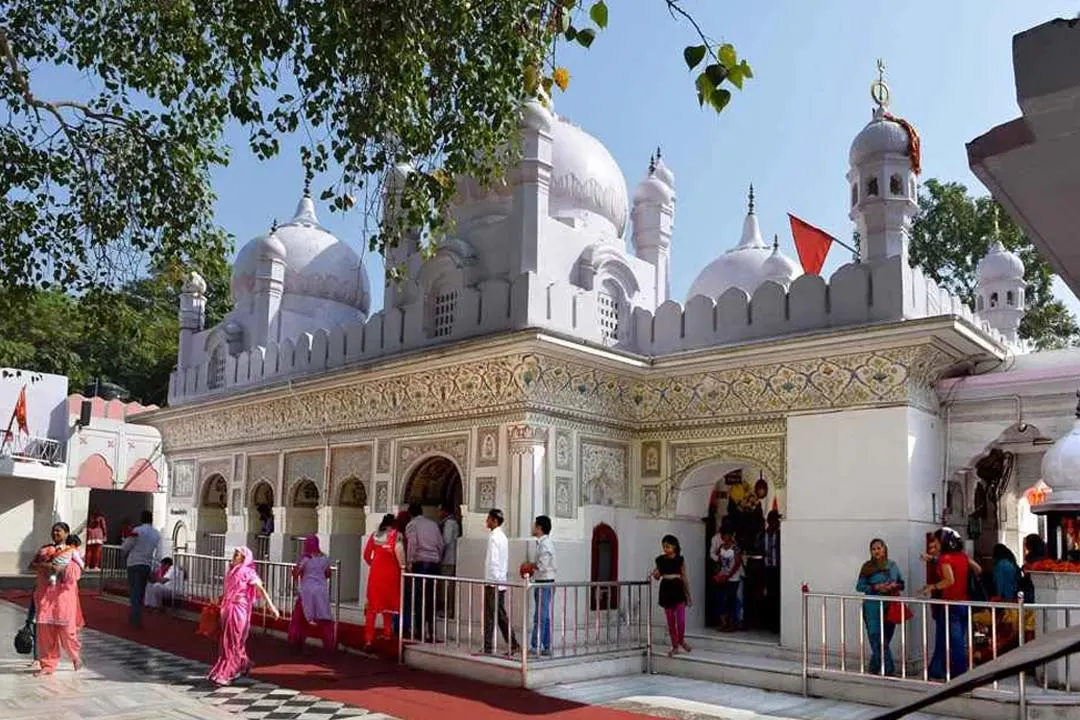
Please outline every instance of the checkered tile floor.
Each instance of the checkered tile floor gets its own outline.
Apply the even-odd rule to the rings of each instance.
[[[303,694],[296,691],[246,678],[239,679],[232,686],[217,688],[205,679],[209,669],[206,665],[122,639],[87,630],[83,634],[84,655],[90,668],[102,662],[121,666],[148,682],[180,689],[202,702],[241,716],[248,720],[333,720],[362,717],[366,720],[389,720],[388,716]]]

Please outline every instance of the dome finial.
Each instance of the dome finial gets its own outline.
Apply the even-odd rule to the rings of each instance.
[[[752,215],[755,214],[755,196],[753,184],[751,183],[749,187],[748,200],[748,214]]]
[[[887,110],[889,105],[890,91],[885,79],[886,64],[882,58],[878,58],[877,63],[878,78],[871,86],[871,97],[876,106],[875,114],[883,113]]]
[[[659,145],[658,144],[656,152],[656,156],[657,160],[661,159],[662,157],[661,149]]]
[[[649,175],[651,176],[655,173],[657,156],[651,155],[649,165]]]
[[[779,235],[774,233],[774,237],[773,248],[774,252],[779,250],[778,236]]]
[[[272,223],[269,234],[272,234],[276,232],[278,228],[278,223],[276,218],[272,219]]]

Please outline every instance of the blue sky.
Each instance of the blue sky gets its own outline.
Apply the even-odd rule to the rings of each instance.
[[[682,301],[697,272],[739,239],[749,183],[754,183],[762,231],[768,238],[778,232],[783,249],[795,257],[785,213],[790,211],[847,241],[853,227],[847,216],[847,153],[852,138],[871,117],[870,83],[876,78],[875,59],[885,59],[893,112],[914,123],[923,141],[923,178],[958,180],[982,195],[985,190],[968,169],[964,144],[994,126],[1017,117],[1010,40],[1018,32],[1056,17],[1075,17],[1080,4],[1053,0],[915,0],[874,3],[845,0],[798,0],[734,3],[717,0],[686,0],[685,5],[717,42],[732,42],[753,67],[755,77],[721,115],[699,109],[680,50],[695,39],[690,27],[669,17],[661,0],[608,0],[611,22],[590,50],[565,50],[558,60],[572,71],[570,88],[555,98],[556,110],[601,139],[621,165],[631,192],[646,170],[649,156],[658,144],[676,177],[678,201],[672,251],[672,297]],[[242,243],[266,229],[274,218],[289,218],[301,193],[303,178],[294,143],[284,142],[282,156],[262,164],[248,153],[243,132],[232,135],[234,161],[216,174],[218,221]],[[323,208],[319,219],[341,238],[363,252],[363,219],[357,215],[333,216]],[[365,252],[376,308],[381,307],[381,262]],[[851,259],[849,252],[834,246],[824,273]],[[1075,311],[1080,305],[1064,290]]]

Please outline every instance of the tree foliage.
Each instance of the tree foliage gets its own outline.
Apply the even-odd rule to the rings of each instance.
[[[0,98],[8,119],[0,128],[0,284],[74,290],[123,287],[150,268],[193,263],[200,254],[227,252],[228,238],[213,222],[210,170],[229,161],[223,131],[234,123],[246,129],[252,151],[263,160],[278,154],[283,136],[302,136],[301,163],[334,210],[378,213],[378,182],[397,164],[408,162],[415,168],[403,190],[401,221],[438,237],[458,174],[494,182],[507,165],[522,101],[542,89],[567,88],[571,73],[555,63],[558,48],[568,42],[588,49],[610,20],[606,2],[565,0],[111,0],[0,0]],[[696,44],[683,50],[700,103],[720,111],[752,72],[731,46],[713,44],[678,0],[655,0],[692,28]],[[53,97],[49,78],[78,78],[83,97]],[[397,228],[382,227],[370,244],[379,251],[396,242]]]
[[[1005,248],[1017,254],[1024,262],[1027,306],[1020,328],[1020,336],[1031,341],[1041,350],[1076,345],[1080,339],[1080,329],[1073,314],[1053,295],[1052,284],[1054,273],[1023,232],[990,196],[972,197],[963,184],[929,179],[922,185],[919,198],[919,210],[914,223],[910,253],[911,264],[922,268],[927,275],[969,304],[973,304],[977,264],[986,255],[996,234]]]

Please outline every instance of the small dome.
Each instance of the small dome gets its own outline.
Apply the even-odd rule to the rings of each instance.
[[[182,286],[181,292],[185,294],[193,294],[198,295],[205,294],[207,287],[207,283],[198,272],[192,271],[186,278]]]
[[[751,295],[763,280],[763,267],[765,262],[772,254],[772,250],[763,241],[753,204],[753,190],[751,186],[750,197],[750,209],[744,221],[741,239],[737,246],[727,251],[703,269],[692,284],[688,297],[699,295],[716,298],[732,287],[739,287]]]
[[[857,166],[871,158],[891,154],[908,156],[910,139],[907,132],[901,124],[885,117],[884,112],[879,109],[875,111],[873,119],[856,136],[851,145],[849,155],[849,161],[852,166]]]
[[[644,203],[668,204],[674,199],[674,192],[672,186],[665,182],[658,173],[659,165],[655,158],[653,158],[645,177],[634,191],[633,204]]]
[[[980,284],[1000,280],[1023,282],[1025,273],[1025,267],[1021,259],[1014,253],[1005,249],[999,240],[995,240],[987,254],[980,260],[977,266],[977,279]]]
[[[1080,404],[1076,413],[1077,418],[1070,432],[1058,440],[1054,444],[1045,454],[1042,461],[1042,479],[1053,491],[1046,494],[1044,502],[1032,509],[1036,512],[1056,510],[1075,512],[1080,509]]]
[[[312,199],[306,193],[298,205],[294,218],[267,235],[255,238],[242,247],[234,262],[231,285],[234,303],[239,307],[242,300],[254,291],[258,260],[268,256],[283,259],[286,265],[283,294],[310,297],[340,303],[367,312],[370,300],[367,276],[359,257],[353,249],[330,233],[319,224]]]
[[[655,168],[655,174],[658,179],[674,191],[675,188],[675,179],[673,173],[665,164],[658,148],[656,157]]]
[[[799,264],[780,251],[777,237],[774,237],[773,249],[771,255],[763,262],[761,273],[761,281],[773,281],[786,287],[804,272]]]
[[[553,139],[549,210],[552,217],[574,218],[587,225],[594,219],[598,221],[599,227],[609,230],[617,238],[622,238],[627,224],[629,203],[626,181],[618,165],[608,150],[598,139],[559,116],[552,124],[551,129]]]

